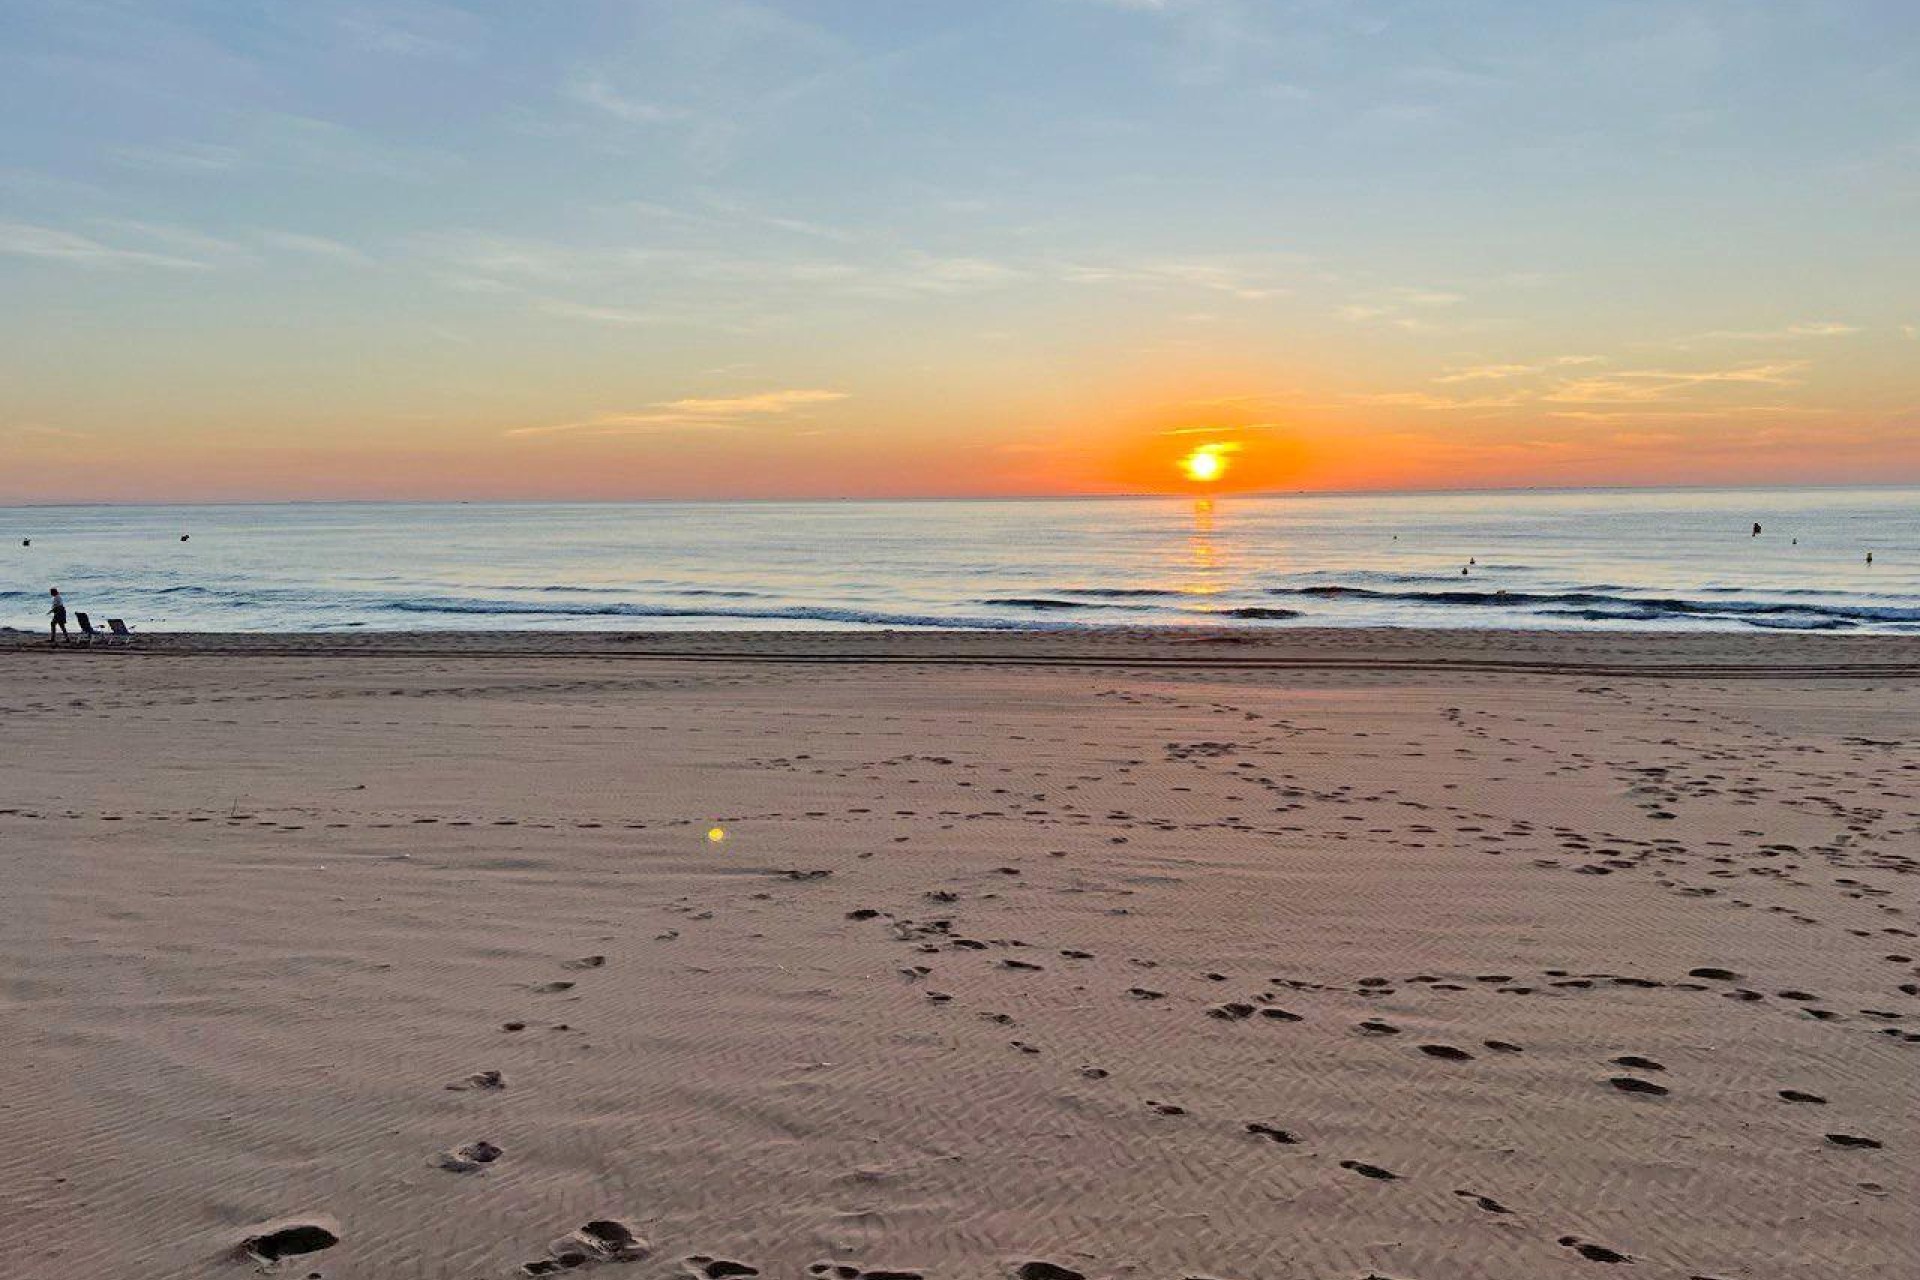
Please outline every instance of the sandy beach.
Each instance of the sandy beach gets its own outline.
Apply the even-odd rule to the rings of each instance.
[[[1449,1280],[1627,1275],[1642,1280],[1822,1280],[1920,1275],[1920,878],[1920,639],[1761,634],[1111,631],[1078,635],[843,633],[205,635],[151,638],[128,650],[49,650],[40,636],[0,635],[0,1116],[0,1275],[21,1280],[292,1276],[345,1280],[532,1275],[1093,1280]]]

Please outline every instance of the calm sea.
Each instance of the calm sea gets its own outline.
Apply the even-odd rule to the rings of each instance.
[[[0,508],[0,626],[42,628],[48,586],[59,585],[74,607],[150,630],[326,630],[350,628],[1018,628],[1161,624],[1720,629],[1920,631],[1920,489],[1617,491],[1190,499],[776,503],[306,505]]]

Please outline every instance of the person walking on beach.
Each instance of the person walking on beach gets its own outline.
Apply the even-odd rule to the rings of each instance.
[[[67,611],[65,603],[57,587],[50,588],[51,602],[49,610],[50,619],[49,638],[50,645],[56,643],[56,639],[70,643],[70,634],[67,627]]]

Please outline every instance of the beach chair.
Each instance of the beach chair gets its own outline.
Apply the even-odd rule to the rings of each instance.
[[[135,638],[131,630],[121,618],[108,618],[108,625],[112,638],[121,645],[129,645],[133,643]]]
[[[82,644],[90,646],[96,639],[100,639],[103,644],[107,642],[104,634],[94,628],[86,612],[76,612],[74,616],[83,637]]]

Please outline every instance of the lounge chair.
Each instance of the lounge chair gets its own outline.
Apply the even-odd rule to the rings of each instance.
[[[86,612],[76,612],[74,616],[83,636],[82,644],[90,645],[98,638],[103,644],[107,642],[105,634],[94,628]]]
[[[112,636],[120,645],[129,645],[133,643],[135,638],[131,630],[121,618],[108,618],[108,626]]]

